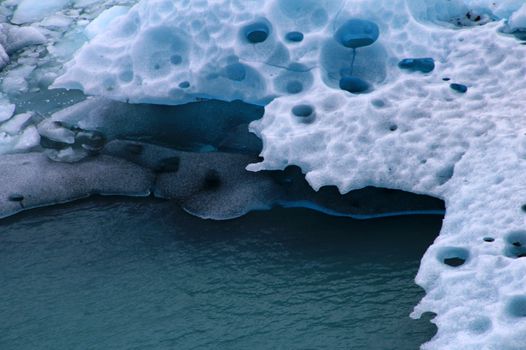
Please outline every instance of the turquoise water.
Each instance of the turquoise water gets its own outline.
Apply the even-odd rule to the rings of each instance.
[[[436,328],[426,320],[411,320],[408,315],[424,293],[413,281],[421,256],[440,230],[441,217],[425,216],[403,217],[363,221],[331,217],[302,209],[283,209],[254,213],[238,220],[215,222],[191,217],[165,201],[95,199],[57,207],[31,211],[0,222],[0,349],[415,349],[434,335]]]

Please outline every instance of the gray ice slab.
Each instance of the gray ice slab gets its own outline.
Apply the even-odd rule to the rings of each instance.
[[[66,202],[94,194],[109,195],[144,196],[149,195],[154,181],[154,174],[149,170],[127,161],[109,156],[104,155],[88,158],[83,161],[73,164],[54,162],[50,160],[42,153],[0,155],[0,217],[5,217],[25,209]]]

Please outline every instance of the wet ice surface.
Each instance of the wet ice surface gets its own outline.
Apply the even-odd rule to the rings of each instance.
[[[360,221],[326,216],[303,209],[280,209],[250,214],[240,219],[218,222],[191,217],[167,202],[147,200],[129,200],[92,199],[58,207],[35,210],[0,221],[0,348],[5,349],[125,349],[262,348],[303,349],[307,348],[358,349],[415,349],[434,335],[435,327],[426,320],[413,320],[407,317],[424,293],[413,282],[421,256],[440,230],[441,216],[419,216]]]

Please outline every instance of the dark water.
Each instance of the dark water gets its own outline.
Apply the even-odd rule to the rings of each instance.
[[[97,199],[64,206],[33,211],[0,222],[0,349],[404,349],[415,349],[434,335],[435,327],[426,320],[413,321],[407,316],[424,293],[413,282],[421,256],[440,230],[441,217],[421,216],[391,218],[363,221],[331,217],[301,209],[283,209],[251,214],[241,219],[224,222],[207,221],[188,216],[169,203],[149,200],[110,200]]]

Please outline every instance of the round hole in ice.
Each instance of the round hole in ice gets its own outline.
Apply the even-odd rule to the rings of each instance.
[[[225,74],[228,79],[234,81],[243,81],[246,77],[246,70],[244,65],[240,63],[233,63],[225,67]]]
[[[293,94],[300,93],[303,89],[303,84],[299,81],[291,81],[287,83],[286,88],[287,92]]]
[[[178,65],[182,63],[182,56],[180,55],[172,55],[170,58],[170,62],[174,65]]]
[[[389,126],[389,130],[391,131],[395,131],[399,128],[398,127],[396,124],[392,124]]]
[[[505,250],[505,255],[509,257],[515,258],[519,258],[526,257],[526,231],[519,230],[515,231],[509,233],[506,239],[507,243]]]
[[[469,256],[469,252],[467,249],[460,247],[447,247],[440,250],[438,254],[438,260],[447,265],[453,267],[458,267],[465,264],[464,263],[468,260]]]
[[[303,33],[297,31],[294,31],[287,33],[285,37],[287,41],[292,42],[301,42],[304,38],[304,37]]]
[[[345,76],[340,79],[339,85],[340,89],[347,91],[351,93],[356,94],[367,92],[369,89],[369,84],[365,81],[364,80],[357,77],[351,76]]]
[[[526,204],[525,204],[521,206],[521,210],[524,212],[526,212]]]
[[[482,239],[486,242],[490,242],[490,243],[495,241],[496,240],[492,237],[485,237]]]
[[[383,100],[379,99],[375,99],[371,101],[371,104],[376,107],[379,108],[385,107],[385,102]]]
[[[489,318],[485,317],[480,317],[470,322],[469,327],[469,329],[472,333],[477,334],[482,334],[486,332],[491,328],[492,324],[491,320]]]
[[[8,200],[14,202],[20,202],[24,200],[24,196],[20,194],[16,193],[14,193],[8,196]]]
[[[119,79],[123,82],[128,83],[126,82],[130,82],[133,80],[134,76],[133,72],[131,70],[127,70],[122,72],[119,74]]]
[[[106,91],[113,91],[115,87],[115,82],[112,77],[107,77],[103,79],[102,84]]]
[[[313,83],[313,76],[311,70],[307,67],[300,64],[294,63],[285,68],[273,81],[274,86],[276,90],[284,94],[296,94],[309,89]]]
[[[302,105],[297,105],[292,108],[292,114],[304,122],[309,122],[313,120],[315,115],[314,108],[310,105],[304,104],[300,104]]]
[[[214,190],[220,187],[221,183],[221,179],[219,174],[217,170],[212,169],[206,172],[203,182],[203,189],[208,190]]]
[[[190,87],[190,83],[188,81],[184,81],[180,83],[179,86],[180,88],[185,89],[189,87]]]
[[[463,265],[465,262],[465,260],[461,258],[457,257],[454,257],[450,258],[446,258],[443,260],[444,264],[449,265],[447,266],[457,267]]]
[[[336,32],[334,37],[340,44],[348,48],[356,48],[371,45],[379,38],[379,29],[375,22],[359,19],[351,19],[344,23]]]
[[[244,34],[249,43],[256,44],[266,41],[269,35],[270,31],[269,27],[264,21],[260,21],[249,25],[244,28]]]
[[[461,84],[457,83],[452,83],[451,85],[450,83],[450,88],[460,93],[466,93],[468,89],[466,85]]]
[[[428,73],[434,70],[435,66],[434,59],[427,57],[425,58],[407,58],[400,61],[398,65],[401,69],[412,71],[417,71],[423,73]]]
[[[525,317],[526,317],[526,296],[520,295],[519,296],[515,296],[511,297],[507,304],[506,310],[509,316],[520,318]]]

